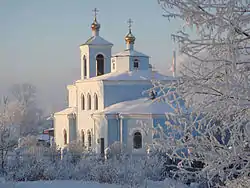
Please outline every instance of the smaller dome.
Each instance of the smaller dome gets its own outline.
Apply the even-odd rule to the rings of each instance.
[[[125,39],[126,43],[130,44],[134,44],[136,38],[135,37],[132,33],[130,29],[129,33],[125,36]]]
[[[100,24],[97,22],[96,17],[91,25],[92,30],[99,30],[100,28]]]

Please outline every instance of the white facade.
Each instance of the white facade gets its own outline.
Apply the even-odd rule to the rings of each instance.
[[[174,80],[173,78],[164,76],[152,70],[149,63],[149,56],[134,50],[134,44],[135,38],[132,34],[130,29],[128,34],[125,38],[128,47],[123,51],[112,56],[111,53],[113,44],[99,36],[100,25],[95,18],[91,26],[92,30],[92,37],[80,46],[81,70],[81,79],[76,81],[71,85],[67,85],[68,93],[68,108],[54,114],[55,142],[60,148],[65,148],[71,141],[80,141],[83,145],[100,153],[100,138],[104,138],[105,149],[115,141],[121,142],[127,147],[128,151],[133,151],[133,135],[137,134],[139,141],[142,140],[142,147],[136,146],[139,152],[145,149],[146,145],[152,143],[153,137],[151,133],[145,133],[145,128],[142,128],[140,122],[144,122],[148,129],[153,127],[153,122],[152,114],[150,106],[145,106],[147,113],[145,114],[142,113],[139,118],[135,116],[136,112],[132,110],[130,115],[129,112],[124,116],[119,116],[121,109],[117,109],[111,113],[107,111],[114,105],[122,104],[127,101],[135,101],[132,103],[148,103],[148,101],[143,101],[139,99],[143,97],[142,93],[152,87],[151,80],[154,79],[168,81]],[[132,104],[127,106],[133,106]]]

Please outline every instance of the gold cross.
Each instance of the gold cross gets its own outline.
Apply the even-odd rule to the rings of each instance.
[[[94,13],[95,19],[97,15],[97,11],[98,13],[99,11],[96,7],[93,11]]]

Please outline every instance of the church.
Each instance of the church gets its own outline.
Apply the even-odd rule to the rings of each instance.
[[[127,35],[125,36],[126,48],[122,51],[116,54],[112,54],[112,50],[113,44],[100,36],[100,30],[101,26],[97,19],[95,11],[95,17],[91,25],[92,35],[87,41],[80,46],[81,70],[81,78],[72,84],[67,86],[68,94],[68,108],[54,114],[55,143],[60,148],[65,148],[70,142],[79,141],[82,146],[95,152],[100,153],[102,147],[107,148],[115,142],[121,142],[128,152],[145,152],[147,145],[152,144],[153,140],[153,134],[151,130],[157,123],[165,124],[166,113],[171,113],[175,111],[168,104],[154,100],[154,95],[149,96],[148,91],[152,90],[152,80],[159,80],[163,82],[170,82],[176,79],[174,76],[165,76],[152,69],[149,56],[138,51],[134,47],[136,39],[132,33],[131,26],[132,21],[129,19],[129,26]]]

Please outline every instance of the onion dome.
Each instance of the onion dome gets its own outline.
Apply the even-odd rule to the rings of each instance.
[[[130,19],[129,18],[128,23],[129,31],[127,35],[125,36],[125,40],[127,44],[134,44],[136,38],[135,37],[132,33],[131,28],[132,24],[131,26],[132,23],[132,20]]]
[[[91,25],[92,32],[93,31],[99,31],[100,29],[100,24],[97,22],[96,15],[93,22]]]
[[[135,40],[136,39],[134,35],[132,34],[131,29],[129,29],[129,33],[125,36],[125,40],[127,44],[134,44]]]

